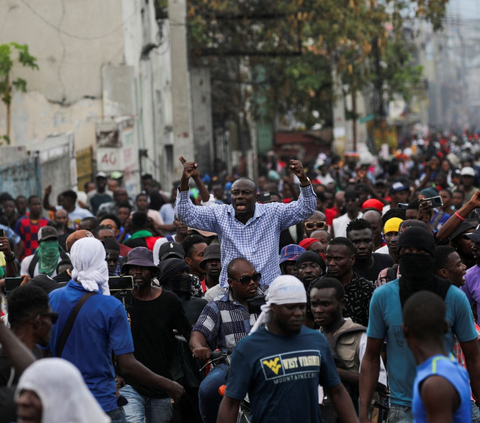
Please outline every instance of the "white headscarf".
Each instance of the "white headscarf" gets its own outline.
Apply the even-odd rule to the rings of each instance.
[[[286,304],[307,303],[307,297],[304,285],[300,280],[293,276],[289,275],[281,275],[275,279],[269,287],[266,297],[266,304],[261,306],[262,312],[250,332],[250,334],[254,333],[260,326],[269,322],[270,318],[270,305],[275,304],[279,305]]]
[[[86,237],[75,242],[72,247],[70,253],[73,267],[72,274],[72,279],[77,282],[81,283],[85,290],[92,292],[101,289],[102,294],[106,295],[110,295],[108,283],[109,275],[107,261],[105,260],[106,254],[103,244],[97,239],[90,237]]]
[[[85,384],[80,371],[68,361],[58,358],[49,358],[38,360],[25,370],[20,379],[16,391],[15,397],[17,401],[21,390],[30,390],[36,392],[42,403],[42,423],[108,423],[112,420],[105,414],[96,400]]]

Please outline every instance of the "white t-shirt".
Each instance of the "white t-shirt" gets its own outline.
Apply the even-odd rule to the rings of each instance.
[[[168,240],[166,236],[161,238],[157,239],[154,245],[153,250],[153,260],[156,266],[157,265],[158,265],[160,261],[159,258],[159,252],[161,245],[167,242],[169,242],[169,238]],[[176,236],[172,236],[173,240],[174,241],[179,242],[176,240]]]
[[[77,197],[77,205],[78,207],[78,202],[82,202],[83,204],[87,205],[88,196],[86,195],[88,194],[83,191],[76,191]]]
[[[327,184],[335,182],[335,181],[332,176],[328,173],[324,176],[320,174],[319,174],[316,179],[323,185],[327,185]]]
[[[204,295],[204,299],[205,299],[209,302],[222,295],[223,296],[227,292],[227,288],[222,287],[219,283],[213,287],[208,289],[205,293]]]
[[[21,263],[21,267],[20,274],[23,275],[29,275],[28,270],[34,255],[30,255],[25,257]],[[34,277],[39,275],[39,263],[37,262],[34,269],[34,273],[33,275]],[[57,273],[55,269],[51,276],[52,278],[57,275]],[[62,257],[60,256],[58,260],[58,264],[62,261]]]
[[[86,217],[93,217],[93,215],[89,210],[76,206],[76,207],[72,212],[68,213],[69,222],[68,223],[68,227],[72,229],[78,229],[78,224],[79,226],[80,221]]]
[[[349,218],[347,213],[345,213],[345,214],[337,218],[333,219],[332,224],[333,229],[335,238],[336,237],[346,237],[346,229],[348,225],[352,220]],[[363,213],[361,212],[360,211],[357,217],[358,219],[363,217]]]
[[[383,246],[375,251],[375,253],[384,254],[389,254],[389,250],[387,245]]]

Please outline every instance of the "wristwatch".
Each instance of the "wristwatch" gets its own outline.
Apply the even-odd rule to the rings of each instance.
[[[304,184],[300,183],[301,188],[302,187],[306,187],[311,184],[311,182],[310,178],[306,177],[306,183]]]
[[[14,253],[13,251],[10,257],[10,258],[5,257],[5,261],[7,262],[11,262],[15,261],[16,258]]]

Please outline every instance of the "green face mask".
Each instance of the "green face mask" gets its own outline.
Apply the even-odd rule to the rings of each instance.
[[[40,243],[36,253],[38,255],[39,259],[38,263],[39,267],[39,273],[51,276],[54,272],[56,268],[60,254],[59,245],[57,240],[48,240]]]

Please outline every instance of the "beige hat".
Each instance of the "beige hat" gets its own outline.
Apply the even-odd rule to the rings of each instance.
[[[206,231],[193,228],[189,227],[188,230],[191,231],[195,231],[197,232],[204,237],[208,238],[209,237],[217,236],[217,234],[213,232]]]
[[[67,237],[65,244],[66,246],[66,251],[68,252],[76,241],[83,238],[90,237],[94,237],[94,236],[90,231],[84,230],[78,230],[73,233]]]

